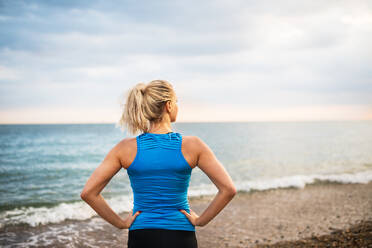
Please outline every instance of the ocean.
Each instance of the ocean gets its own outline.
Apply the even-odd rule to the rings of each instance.
[[[53,242],[64,243],[78,238],[84,239],[85,245],[89,247],[89,230],[103,228],[94,211],[80,199],[80,193],[87,180],[96,167],[100,164],[109,150],[122,139],[129,136],[114,124],[78,124],[0,125],[0,246],[9,247],[53,246]],[[183,135],[194,135],[200,137],[214,152],[216,156],[230,174],[238,190],[247,192],[289,187],[302,188],[308,184],[323,183],[367,183],[372,180],[372,121],[316,121],[312,122],[237,122],[215,123],[172,123],[172,130]],[[118,214],[132,209],[133,198],[127,173],[123,168],[113,178],[101,194]],[[189,190],[189,197],[215,194],[218,190],[197,166],[192,172]]]

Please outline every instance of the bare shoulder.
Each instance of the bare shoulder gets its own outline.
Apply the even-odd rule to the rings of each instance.
[[[194,150],[196,151],[200,149],[202,145],[203,141],[197,136],[182,136],[183,141],[182,142],[182,146],[188,149],[189,150]]]
[[[116,153],[120,160],[121,164],[123,168],[127,169],[132,162],[133,162],[137,152],[137,146],[136,137],[127,137],[118,142],[115,148],[116,149]]]
[[[200,155],[206,150],[210,148],[207,145],[202,139],[197,136],[183,136],[182,147],[182,152],[186,160],[188,161],[189,165],[193,168],[197,166],[198,166]]]
[[[199,151],[203,149],[209,148],[208,147],[208,146],[200,137],[196,136],[183,136],[183,144],[184,142],[185,146],[188,146],[192,149]]]
[[[184,135],[182,136],[183,144],[192,144],[197,138],[197,136],[186,136]]]

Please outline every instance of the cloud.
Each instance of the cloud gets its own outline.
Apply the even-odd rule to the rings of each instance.
[[[24,109],[39,109],[47,105],[51,108],[101,108],[112,109],[117,107],[117,99],[124,92],[139,82],[148,82],[154,79],[165,79],[174,84],[181,99],[189,106],[206,104],[210,110],[219,104],[236,106],[240,109],[255,109],[270,108],[270,113],[280,108],[292,113],[289,119],[296,119],[295,109],[300,106],[309,111],[310,107],[320,105],[332,112],[333,105],[364,109],[372,107],[372,47],[372,7],[369,1],[309,2],[277,1],[206,1],[200,2],[170,1],[151,1],[145,2],[119,1],[2,1],[0,7],[0,111],[5,114]],[[268,115],[268,119],[278,119],[277,115]],[[319,117],[326,118],[319,111],[315,111]],[[192,119],[192,110],[185,115]],[[369,115],[360,114],[360,119]],[[329,112],[329,116],[339,116]]]

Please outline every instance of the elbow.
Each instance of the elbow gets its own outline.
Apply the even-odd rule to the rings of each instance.
[[[80,194],[80,198],[85,201],[87,202],[94,199],[100,195],[98,194],[97,194],[94,192],[90,190],[83,190]]]
[[[233,197],[237,194],[237,190],[235,186],[233,186],[231,190],[230,188],[230,193],[231,197]]]
[[[87,200],[89,197],[89,193],[85,191],[82,191],[80,194],[80,198],[85,201],[87,201]]]
[[[237,194],[237,190],[235,186],[233,186],[229,188],[222,191],[230,198],[232,198]]]

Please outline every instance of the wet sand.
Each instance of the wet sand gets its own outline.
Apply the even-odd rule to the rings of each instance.
[[[250,192],[239,192],[224,210],[207,225],[203,227],[196,227],[196,232],[199,248],[242,247],[372,247],[372,185],[372,181],[368,184],[345,184],[321,183],[307,186],[303,189],[292,188]],[[34,228],[23,226],[7,227],[4,233],[14,235],[5,242],[0,240],[0,246],[5,247],[127,247],[127,238],[128,230],[120,230],[103,221],[99,216],[84,221],[70,220],[55,224],[50,224]],[[189,198],[191,208],[199,214],[207,207],[213,196]],[[123,217],[128,213],[122,213]],[[15,241],[10,244],[9,240]]]

